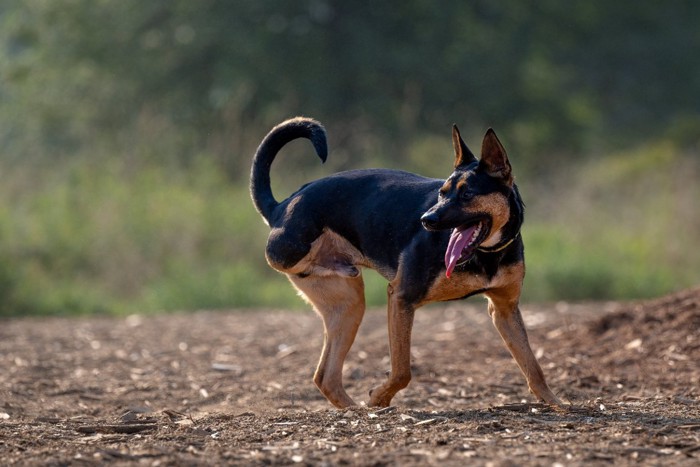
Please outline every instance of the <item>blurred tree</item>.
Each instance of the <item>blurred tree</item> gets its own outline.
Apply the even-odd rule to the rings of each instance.
[[[0,75],[3,81],[0,137],[17,155],[30,152],[71,153],[80,145],[115,143],[126,149],[151,141],[150,156],[186,160],[206,147],[238,173],[248,164],[250,149],[270,125],[293,114],[314,115],[330,125],[337,145],[351,149],[369,145],[392,155],[420,132],[445,132],[453,121],[480,129],[487,124],[505,129],[526,154],[555,146],[561,153],[590,151],[611,140],[614,145],[664,131],[681,118],[693,123],[700,112],[700,55],[700,4],[689,0],[660,4],[651,0],[615,2],[502,1],[387,2],[324,0],[284,1],[258,0],[155,0],[151,1],[63,0],[6,2],[1,6]]]

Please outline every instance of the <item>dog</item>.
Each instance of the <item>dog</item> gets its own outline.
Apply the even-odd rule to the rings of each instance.
[[[337,408],[356,405],[343,388],[342,371],[345,358],[353,343],[365,311],[364,287],[361,268],[373,268],[388,281],[388,329],[391,369],[386,381],[370,391],[369,406],[385,407],[390,405],[392,398],[411,382],[410,345],[414,313],[419,307],[432,302],[456,300],[483,293],[488,300],[488,311],[496,328],[526,379],[530,392],[547,404],[558,406],[562,404],[548,387],[541,368],[532,352],[519,308],[519,302],[525,270],[523,242],[520,233],[524,215],[524,206],[513,177],[506,151],[491,128],[483,138],[480,160],[476,158],[464,143],[456,125],[451,129],[455,156],[453,173],[445,180],[433,179],[402,171],[383,169],[371,169],[344,171],[306,184],[280,203],[274,198],[270,183],[270,168],[277,154],[285,144],[298,138],[309,139],[322,163],[327,159],[327,141],[324,127],[313,119],[297,117],[277,125],[262,140],[253,158],[250,190],[254,205],[271,229],[265,252],[269,265],[287,276],[299,293],[322,318],[324,326],[324,345],[313,379],[322,394]]]

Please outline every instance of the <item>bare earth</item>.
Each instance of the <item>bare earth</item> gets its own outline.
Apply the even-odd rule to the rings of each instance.
[[[49,465],[209,465],[218,464],[241,465],[626,465],[700,465],[700,287],[650,302],[522,307],[534,347],[554,392],[573,405],[558,411],[536,403],[528,393],[523,378],[491,324],[483,302],[457,303],[417,311],[413,350],[413,381],[393,402],[395,406],[382,410],[361,407],[344,411],[333,409],[320,395],[311,380],[322,342],[321,322],[312,312],[203,312],[151,317],[0,320],[0,458],[2,464]],[[368,389],[382,381],[388,368],[388,350],[384,310],[369,310],[344,370],[348,393],[358,401],[366,401]]]

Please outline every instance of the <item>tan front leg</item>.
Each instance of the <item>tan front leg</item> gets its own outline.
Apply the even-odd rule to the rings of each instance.
[[[388,287],[388,327],[391,363],[391,371],[387,381],[370,391],[370,406],[388,407],[396,393],[405,388],[411,380],[410,357],[411,335],[415,310],[413,306],[406,304],[395,291],[391,283]]]
[[[513,286],[491,291],[485,294],[489,300],[488,310],[495,326],[526,379],[530,390],[536,397],[551,405],[562,405],[561,401],[555,396],[546,383],[543,372],[531,349],[522,317],[518,305],[520,287]]]

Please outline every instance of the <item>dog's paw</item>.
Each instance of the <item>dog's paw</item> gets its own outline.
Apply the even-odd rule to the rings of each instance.
[[[386,391],[382,391],[381,385],[380,387],[374,388],[369,391],[370,400],[367,406],[374,407],[378,407],[382,408],[390,406],[391,401],[393,396],[389,395]]]

